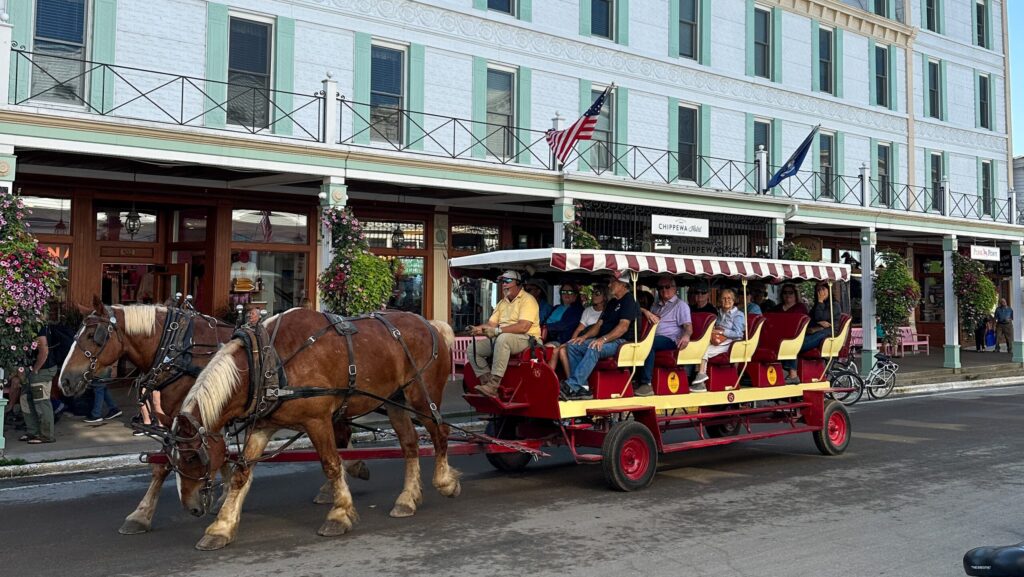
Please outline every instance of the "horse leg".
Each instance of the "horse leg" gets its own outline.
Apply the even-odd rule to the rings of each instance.
[[[351,435],[351,429],[348,424],[342,421],[336,421],[333,425],[337,448],[352,448]],[[343,461],[344,467],[349,476],[363,480],[369,480],[370,476],[370,472],[366,464],[363,460],[357,460],[353,461]],[[330,504],[333,500],[333,489],[331,481],[328,480],[323,484],[314,500],[315,504]]]
[[[341,460],[338,455],[332,427],[329,422],[317,420],[306,424],[305,429],[314,447],[319,454],[323,471],[333,489],[333,506],[329,512],[325,521],[317,533],[322,536],[336,536],[344,534],[350,530],[358,518],[346,480]]]
[[[159,499],[161,489],[171,470],[167,465],[151,465],[152,478],[147,491],[135,510],[126,518],[119,530],[119,534],[126,535],[141,534],[151,530],[152,519]]]
[[[233,463],[225,462],[220,469],[220,471],[222,482],[222,488],[221,493],[213,508],[214,511],[219,511],[226,499],[229,491],[230,483],[234,468]]]
[[[231,476],[227,491],[227,496],[215,521],[206,529],[204,537],[197,543],[196,548],[200,550],[213,550],[220,549],[232,542],[236,536],[242,505],[251,486],[252,476],[252,466],[243,467],[239,466]],[[243,454],[246,460],[253,460],[261,456],[267,444],[276,430],[275,428],[260,428],[251,432],[247,439]]]
[[[405,477],[403,490],[398,497],[390,514],[393,518],[414,516],[418,506],[422,501],[422,491],[420,473],[418,437],[408,411],[389,405],[387,409],[387,415],[398,438],[403,451],[405,462]]]
[[[430,436],[435,450],[435,466],[433,484],[440,494],[447,497],[457,497],[461,492],[461,485],[459,481],[460,472],[449,465],[447,457],[448,439],[450,428],[447,424],[440,424],[428,419],[424,419],[423,424]]]

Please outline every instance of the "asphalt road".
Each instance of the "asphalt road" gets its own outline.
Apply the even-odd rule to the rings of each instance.
[[[148,477],[137,470],[122,474],[63,476],[0,483],[0,574],[9,576],[62,575],[77,577],[127,575],[273,576],[278,575],[426,575],[749,576],[896,576],[919,577],[963,575],[961,560],[966,549],[983,544],[1009,544],[1024,540],[1024,459],[1021,448],[1024,431],[1024,388],[1014,387],[859,403],[853,411],[854,438],[846,455],[821,457],[806,434],[662,457],[655,483],[647,490],[626,494],[607,490],[600,466],[575,466],[564,451],[529,467],[525,473],[511,476],[494,472],[481,456],[453,459],[464,473],[462,496],[450,500],[435,493],[425,474],[425,500],[415,518],[393,519],[387,516],[401,483],[398,462],[372,462],[372,482],[352,481],[355,502],[362,518],[352,534],[326,539],[315,534],[328,508],[310,503],[323,478],[316,464],[258,466],[236,542],[221,551],[204,553],[192,548],[212,518],[195,519],[182,510],[172,483],[166,485],[151,534],[121,537],[116,530],[144,492]]]

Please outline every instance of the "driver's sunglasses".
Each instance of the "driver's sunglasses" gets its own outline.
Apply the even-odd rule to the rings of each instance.
[[[499,277],[496,282],[503,284],[507,283],[514,282],[516,279],[505,277]]]

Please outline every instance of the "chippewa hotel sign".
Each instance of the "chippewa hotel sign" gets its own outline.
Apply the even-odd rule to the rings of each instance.
[[[652,215],[652,234],[657,235],[702,238],[709,238],[709,221],[705,219],[701,219],[680,217],[659,215]]]

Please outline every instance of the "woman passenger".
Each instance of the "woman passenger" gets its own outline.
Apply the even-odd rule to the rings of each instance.
[[[565,375],[570,375],[570,370],[566,345],[570,340],[577,337],[599,320],[607,301],[607,287],[600,285],[596,285],[592,288],[591,305],[583,311],[578,324],[566,341],[561,341],[556,345],[548,344],[548,346],[558,346],[549,361],[549,366],[555,371],[560,363]]]
[[[570,340],[581,319],[584,310],[580,302],[579,286],[574,283],[561,284],[560,293],[561,303],[551,311],[544,325],[547,329],[546,342],[549,346],[557,346]]]
[[[819,347],[825,339],[832,335],[832,322],[839,319],[840,313],[838,305],[831,299],[828,284],[820,283],[815,287],[816,301],[810,312],[810,320],[803,343],[800,350],[800,354]],[[798,384],[797,360],[789,360],[782,363],[787,372],[786,384]]]
[[[706,391],[705,383],[708,379],[707,372],[707,363],[710,358],[728,351],[731,344],[734,340],[740,340],[745,337],[746,329],[746,321],[744,313],[736,305],[736,295],[732,289],[723,289],[720,293],[720,307],[718,311],[718,319],[713,331],[721,335],[718,339],[725,338],[718,343],[710,345],[702,358],[699,371],[690,387],[690,391]],[[712,342],[716,339],[713,335]]]
[[[799,301],[797,287],[791,283],[782,284],[781,291],[781,302],[775,310],[775,312],[795,313],[808,314],[807,306]]]

